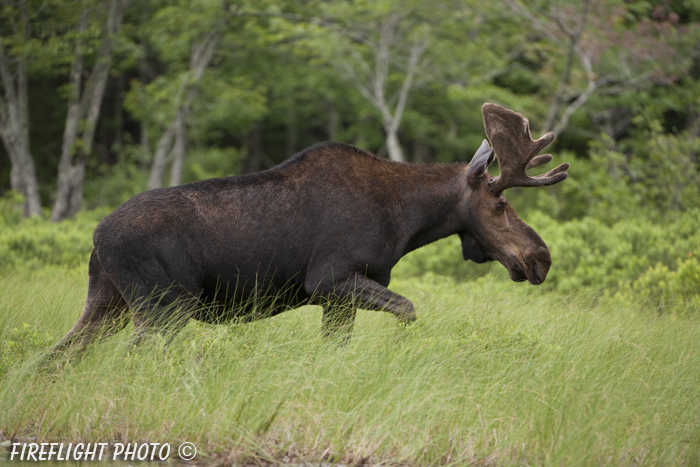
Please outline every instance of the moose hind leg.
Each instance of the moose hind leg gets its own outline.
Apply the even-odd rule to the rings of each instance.
[[[134,334],[129,346],[133,347],[144,342],[144,338],[150,340],[157,337],[164,339],[166,345],[170,343],[178,333],[194,315],[198,302],[197,298],[190,295],[180,286],[173,285],[165,289],[155,289],[150,293],[146,295],[146,289],[141,289],[141,293],[131,294],[135,297],[142,297],[130,300],[131,316],[135,326]]]
[[[84,348],[97,337],[106,338],[122,330],[128,322],[127,304],[117,289],[107,276],[93,252],[89,265],[89,282],[87,298],[82,314],[71,330],[52,348],[52,353],[57,353],[65,350],[75,345],[80,348]]]
[[[185,327],[189,319],[189,313],[180,315],[176,314],[171,315],[167,321],[155,321],[150,319],[147,312],[140,312],[131,315],[135,325],[135,329],[134,334],[129,344],[130,347],[134,347],[142,343],[146,340],[151,340],[157,337],[162,338],[166,346],[170,344],[180,330]]]

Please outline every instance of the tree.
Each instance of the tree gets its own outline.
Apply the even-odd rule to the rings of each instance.
[[[15,2],[6,2],[2,12],[3,25],[0,38],[0,78],[2,82],[3,94],[0,98],[0,136],[11,161],[11,189],[24,196],[23,216],[37,216],[41,214],[41,203],[36,173],[30,147],[29,132],[28,80],[27,69],[31,49],[30,22],[32,15],[29,11],[28,0],[22,0]]]
[[[332,16],[325,19],[331,31],[338,35],[333,60],[352,84],[379,113],[386,136],[386,147],[391,160],[405,161],[405,154],[397,136],[411,89],[422,68],[421,60],[429,44],[430,24],[417,6],[410,4],[388,1],[373,9],[361,9],[355,5],[333,4],[325,11]]]
[[[52,221],[60,221],[77,213],[82,203],[82,192],[87,160],[91,154],[96,127],[114,52],[117,36],[121,28],[128,0],[108,0],[104,37],[96,55],[94,64],[84,86],[82,85],[85,72],[84,59],[85,51],[85,43],[79,36],[70,73],[68,107],[58,170],[56,196],[50,217]],[[80,14],[79,33],[88,30],[90,15],[105,4],[87,5]]]
[[[175,185],[180,183],[185,154],[185,123],[193,102],[197,94],[198,86],[201,81],[205,71],[211,61],[222,34],[220,28],[222,24],[205,35],[199,43],[193,45],[191,55],[189,68],[182,78],[181,86],[176,95],[173,103],[174,115],[159,139],[153,159],[148,185],[148,190],[162,187],[166,165],[168,161],[168,154],[173,160],[170,184]]]
[[[267,49],[278,33],[276,24],[263,24],[275,19],[284,21],[273,3],[259,2],[228,4],[213,0],[198,3],[195,8],[188,2],[175,3],[168,2],[157,8],[141,28],[144,48],[160,66],[151,81],[134,83],[127,97],[127,107],[132,116],[139,120],[148,140],[155,141],[148,185],[149,190],[163,186],[170,167],[170,185],[180,183],[189,166],[203,161],[190,161],[191,156],[216,159],[222,155],[217,146],[223,145],[220,137],[225,133],[227,141],[224,150],[231,154],[238,151],[232,148],[231,136],[247,134],[253,122],[262,118],[265,111],[265,96],[269,89],[262,80],[273,79],[267,75],[261,78],[257,74],[261,69],[270,74],[269,53]],[[186,146],[188,153],[189,164],[185,162]]]
[[[638,92],[660,83],[669,84],[681,64],[672,41],[677,32],[672,15],[662,19],[657,17],[634,19],[634,11],[641,2],[610,0],[558,0],[543,2],[523,2],[519,0],[504,0],[512,9],[555,46],[554,68],[558,70],[556,88],[552,97],[548,99],[549,109],[542,130],[560,133],[566,129],[573,114],[588,102],[593,95],[614,95],[623,92]]]

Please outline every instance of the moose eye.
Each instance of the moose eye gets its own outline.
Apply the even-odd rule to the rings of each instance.
[[[496,205],[496,210],[500,212],[503,212],[505,208],[506,204],[506,202],[504,201],[499,201]]]

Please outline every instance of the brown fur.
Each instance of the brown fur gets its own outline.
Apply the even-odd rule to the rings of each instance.
[[[247,320],[264,318],[304,304],[323,305],[323,327],[325,334],[349,334],[357,308],[388,311],[407,323],[416,319],[413,303],[388,289],[393,266],[408,252],[449,235],[460,234],[464,259],[479,262],[499,260],[515,281],[543,282],[552,261],[543,240],[516,215],[500,193],[489,190],[495,179],[486,172],[494,153],[485,142],[469,164],[410,164],[387,161],[347,144],[325,143],[312,146],[277,167],[255,174],[210,180],[139,194],[100,222],[95,231],[89,269],[90,280],[85,308],[78,322],[54,350],[64,349],[75,343],[86,344],[102,330],[112,334],[122,328],[131,316],[136,325],[135,342],[154,332],[175,333],[191,318],[214,323],[232,319]],[[486,112],[483,116],[499,157],[506,161],[503,142],[522,127],[492,123]]]

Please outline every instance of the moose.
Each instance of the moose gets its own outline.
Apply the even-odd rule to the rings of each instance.
[[[494,104],[483,104],[482,114],[487,137],[469,163],[435,164],[403,163],[385,160],[345,143],[321,143],[311,146],[280,165],[258,173],[209,180],[144,192],[129,200],[100,222],[93,235],[94,248],[89,261],[89,285],[84,311],[70,332],[54,347],[54,352],[118,332],[132,319],[136,327],[132,344],[155,332],[174,336],[191,318],[215,324],[234,319],[246,321],[272,316],[306,304],[323,306],[322,329],[324,335],[350,335],[358,308],[389,312],[405,323],[416,320],[413,303],[388,289],[392,269],[405,254],[437,240],[457,233],[461,238],[463,259],[481,263],[497,260],[509,271],[511,280],[542,284],[552,263],[549,250],[539,235],[519,218],[502,193],[508,188],[551,185],[567,179],[568,162],[541,175],[529,177],[526,171],[552,161],[552,155],[537,155],[556,138],[551,132],[533,141],[528,120],[518,113]],[[486,171],[496,156],[501,173],[495,178]]]

